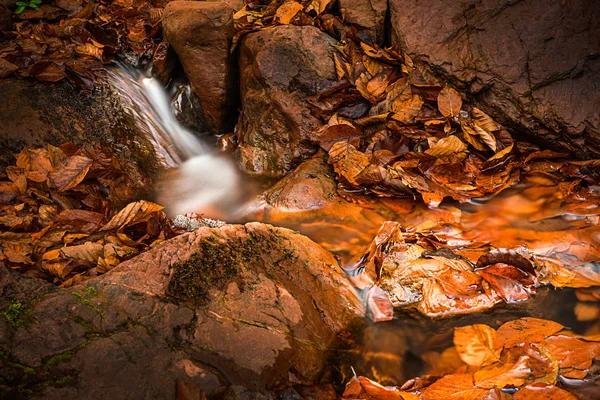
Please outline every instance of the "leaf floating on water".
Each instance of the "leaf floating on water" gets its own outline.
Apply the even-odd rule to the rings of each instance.
[[[529,317],[525,317],[518,320],[508,322],[501,326],[497,331],[497,340],[496,347],[500,348],[502,347],[509,348],[524,343],[539,342],[563,329],[562,325],[552,321]]]
[[[457,351],[460,357],[466,364],[477,367],[498,361],[501,350],[495,347],[496,331],[487,325],[478,324],[454,329],[454,342]]]
[[[422,391],[422,396],[423,400],[439,400],[443,399],[470,400],[480,400],[487,394],[487,390],[479,388],[474,385],[472,374],[454,374],[443,377],[432,384]]]

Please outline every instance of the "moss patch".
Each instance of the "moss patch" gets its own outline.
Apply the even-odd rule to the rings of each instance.
[[[22,327],[25,323],[26,318],[30,312],[30,309],[20,301],[13,301],[2,313],[2,314],[9,324],[15,329]]]
[[[167,290],[167,294],[178,299],[191,301],[198,304],[205,304],[208,300],[208,295],[211,288],[222,290],[231,282],[237,280],[241,290],[243,290],[243,282],[238,280],[240,273],[244,268],[248,268],[251,261],[260,256],[261,249],[260,238],[249,237],[242,240],[236,241],[231,240],[225,243],[218,243],[212,238],[206,239],[200,243],[200,249],[194,253],[185,261],[172,265],[174,273]]]

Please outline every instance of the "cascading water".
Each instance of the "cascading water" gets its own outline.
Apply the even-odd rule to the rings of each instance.
[[[236,218],[243,203],[239,188],[239,172],[234,163],[209,144],[181,125],[177,120],[171,106],[171,96],[159,81],[149,74],[124,68],[109,71],[109,82],[119,95],[124,108],[134,121],[138,129],[147,135],[165,167],[174,168],[164,176],[159,183],[157,191],[157,201],[165,206],[168,214],[173,215],[200,212],[206,216],[231,220]]]

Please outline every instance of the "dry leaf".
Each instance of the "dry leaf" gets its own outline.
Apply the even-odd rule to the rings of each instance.
[[[440,92],[437,99],[438,103],[438,108],[442,115],[448,118],[454,117],[459,115],[462,105],[462,99],[460,95],[457,91],[453,89],[446,85]]]

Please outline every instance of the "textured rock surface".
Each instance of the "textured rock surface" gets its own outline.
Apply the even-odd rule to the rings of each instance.
[[[373,42],[383,46],[385,38],[385,21],[388,3],[388,0],[340,0],[340,8],[345,10],[345,21],[357,27],[359,36],[363,40],[367,42]]]
[[[0,113],[0,169],[15,163],[15,156],[25,147],[45,147],[49,144],[58,146],[68,142],[77,145],[98,145],[127,168],[127,182],[115,189],[122,190],[132,188],[134,192],[147,190],[152,184],[160,167],[160,162],[152,145],[145,135],[137,129],[135,124],[122,108],[116,95],[108,92],[103,92],[90,99],[81,95],[66,82],[49,85],[33,81],[8,78],[0,80],[0,91],[3,99]],[[125,192],[119,194],[115,192],[115,197],[124,202],[128,201],[137,193]]]
[[[242,113],[236,127],[243,164],[246,170],[252,173],[276,177],[283,176],[315,152],[317,147],[310,142],[314,130],[321,126],[321,122],[311,115],[305,98],[316,94],[324,81],[336,79],[333,57],[335,40],[315,27],[299,27],[289,25],[253,33],[246,36],[241,45],[240,58]]]
[[[234,31],[233,20],[233,9],[226,2],[207,2],[175,1],[170,3],[164,8],[163,25],[165,35],[169,42],[177,53],[193,89],[200,99],[206,126],[212,131],[219,133],[232,129],[235,122],[232,118],[232,107],[235,96],[233,89],[229,50]]]
[[[340,343],[339,338],[358,317],[357,300],[333,256],[305,237],[285,229],[253,223],[245,225],[229,225],[218,229],[204,228],[168,241],[134,259],[124,263],[109,273],[79,286],[63,290],[11,273],[2,266],[0,273],[0,366],[1,373],[0,394],[14,398],[30,390],[34,398],[55,399],[67,398],[98,399],[130,398],[175,399],[176,381],[197,388],[211,396],[222,386],[240,385],[250,390],[280,390],[291,384],[310,384],[327,377],[327,362]]]
[[[550,141],[562,141],[559,145],[598,153],[600,149],[600,26],[600,3],[583,0],[562,1],[528,0],[521,1],[503,0],[468,0],[459,2],[454,0],[390,0],[390,7],[393,43],[401,47],[413,58],[427,62],[435,71],[472,94],[477,102],[494,117],[517,133],[528,129]]]

